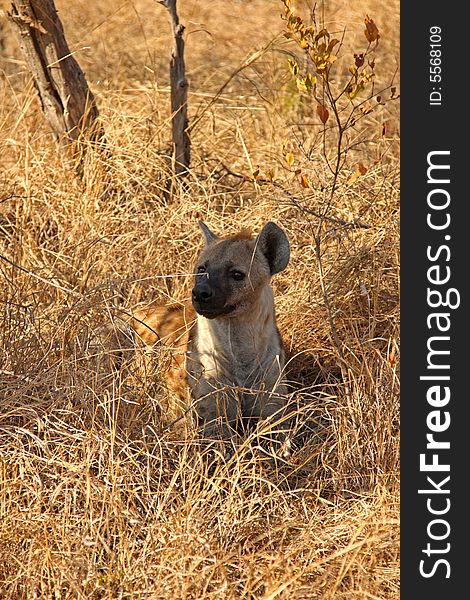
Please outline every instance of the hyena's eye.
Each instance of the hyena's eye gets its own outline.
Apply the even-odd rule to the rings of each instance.
[[[206,272],[206,268],[203,266],[198,266],[197,269],[197,274],[204,274]]]
[[[231,276],[234,280],[239,281],[243,280],[245,277],[245,273],[242,272],[238,270],[235,270],[231,271]]]

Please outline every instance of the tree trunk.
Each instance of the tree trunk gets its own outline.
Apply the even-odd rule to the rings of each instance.
[[[66,41],[63,28],[53,0],[20,0],[12,3],[8,16],[18,36],[21,49],[24,55],[27,65],[33,76],[45,116],[56,139],[68,142],[76,141],[84,130],[90,130],[97,139],[101,137],[102,131],[97,129],[95,123],[98,116],[98,110],[81,68],[71,53]]]
[[[171,105],[172,117],[172,133],[174,168],[176,175],[187,175],[190,162],[190,141],[188,133],[187,99],[188,93],[188,83],[185,73],[184,50],[184,26],[180,24],[176,8],[176,0],[159,0],[168,9],[173,36],[173,45],[171,53],[170,64]]]

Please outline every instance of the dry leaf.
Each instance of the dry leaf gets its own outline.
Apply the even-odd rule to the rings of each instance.
[[[366,27],[364,31],[365,36],[369,43],[371,43],[378,40],[380,36],[379,31],[373,20],[367,15],[364,20]]]
[[[363,165],[364,164],[360,162],[357,166],[357,168],[347,181],[347,185],[350,186],[354,184],[359,178],[367,173],[368,169],[368,168]]]
[[[308,179],[304,174],[300,174],[300,182],[302,187],[304,188],[308,188],[310,187],[310,183]]]
[[[359,53],[361,54],[354,54],[355,64],[358,68],[364,65],[364,53]]]
[[[316,111],[324,125],[327,121],[329,117],[329,113],[327,109],[324,105],[320,104],[317,104],[317,106]]]

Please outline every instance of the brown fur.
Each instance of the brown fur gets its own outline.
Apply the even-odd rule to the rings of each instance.
[[[152,304],[138,310],[130,322],[135,332],[138,343],[148,350],[158,347],[166,352],[167,361],[160,360],[160,372],[163,371],[164,380],[169,393],[168,414],[164,416],[166,421],[180,419],[185,415],[188,404],[188,391],[186,371],[186,355],[190,331],[195,321],[195,312],[190,303],[184,304],[173,304],[165,306]],[[155,357],[151,351],[147,353],[145,363],[154,360]],[[145,365],[144,370],[148,371]]]

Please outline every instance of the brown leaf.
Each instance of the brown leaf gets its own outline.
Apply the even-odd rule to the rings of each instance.
[[[325,28],[324,28],[314,37],[315,41],[317,41],[323,37],[328,37],[329,39],[329,35],[330,35],[327,29]]]
[[[367,15],[364,20],[366,27],[364,31],[365,36],[369,43],[371,43],[378,40],[380,37],[379,31],[373,20]]]
[[[388,356],[388,362],[391,368],[392,367],[394,366],[396,362],[395,353],[395,347],[392,347],[392,348]]]
[[[302,187],[304,188],[308,188],[310,187],[310,183],[308,179],[304,174],[300,174],[300,182]]]
[[[347,185],[350,186],[356,182],[359,178],[367,173],[368,169],[368,168],[363,165],[364,164],[360,162],[359,164],[358,162],[357,168],[347,181]]]
[[[355,64],[358,68],[364,65],[364,54],[362,53],[358,54],[354,54]]]
[[[367,173],[368,169],[368,168],[364,166],[362,162],[361,162],[359,163],[358,164],[358,170],[360,174],[360,175],[364,175]]]
[[[318,102],[316,110],[323,124],[325,124],[327,121],[329,117],[329,113],[326,107]]]
[[[331,53],[335,46],[341,42],[337,39],[335,38],[331,40],[330,41],[327,48],[327,52],[330,53]]]

